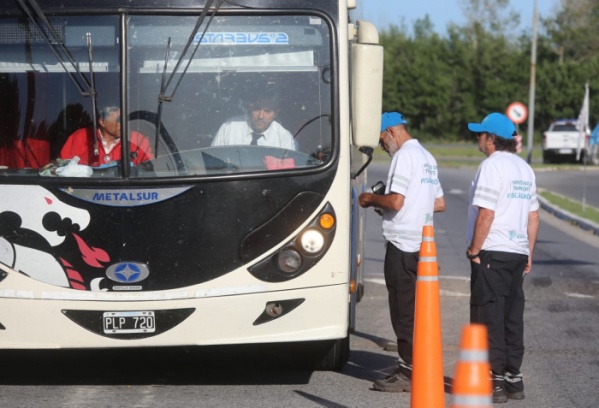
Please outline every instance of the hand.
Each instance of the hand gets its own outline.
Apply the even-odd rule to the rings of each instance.
[[[374,194],[370,193],[361,193],[358,198],[359,204],[362,208],[367,208],[371,206],[372,206],[371,201],[371,196]]]
[[[480,250],[475,252],[470,249],[467,249],[466,254],[467,257],[469,261],[473,263],[479,264],[481,263],[480,256]]]
[[[528,274],[531,271],[532,267],[532,258],[533,257],[529,256],[527,262],[527,264],[524,270],[524,275]]]

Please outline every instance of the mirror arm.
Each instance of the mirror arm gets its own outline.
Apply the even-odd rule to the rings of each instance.
[[[367,161],[356,173],[352,173],[351,178],[354,179],[358,177],[368,166],[371,162],[373,157],[372,157],[374,149],[371,147],[367,146],[363,146],[359,148],[360,152],[368,156],[368,160]]]

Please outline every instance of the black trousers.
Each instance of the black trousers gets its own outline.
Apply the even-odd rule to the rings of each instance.
[[[411,367],[412,360],[416,283],[419,252],[403,252],[392,244],[388,242],[386,246],[386,252],[384,266],[384,272],[387,290],[388,290],[388,299],[391,321],[397,340],[398,353],[400,358]]]
[[[471,291],[470,322],[485,324],[488,330],[489,350],[489,358],[493,378],[508,378],[511,392],[523,390],[520,370],[524,353],[524,324],[523,320],[525,301],[523,287],[523,275],[528,259],[527,255],[496,251],[481,251],[480,264],[471,262]]]

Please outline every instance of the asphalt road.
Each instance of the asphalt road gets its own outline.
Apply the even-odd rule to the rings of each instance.
[[[314,371],[301,367],[305,350],[295,347],[240,347],[175,350],[98,351],[81,353],[15,351],[0,353],[0,408],[51,407],[130,408],[139,407],[252,407],[269,408],[322,407],[333,408],[356,407],[410,407],[410,395],[382,393],[370,390],[372,382],[394,367],[395,352],[384,349],[394,341],[389,321],[382,267],[384,250],[379,216],[369,210],[366,224],[365,295],[357,310],[357,330],[351,337],[352,352],[348,363],[340,373]],[[525,401],[510,401],[506,406],[522,408],[599,408],[599,284],[599,238],[543,212],[533,270],[524,282],[527,301],[525,316],[525,336],[526,352],[523,367],[526,395]],[[449,382],[453,376],[462,327],[468,323],[469,265],[464,256],[467,189],[475,169],[442,169],[441,178],[446,195],[447,211],[435,218],[435,235],[439,264],[444,373]],[[371,184],[386,177],[387,164],[375,164],[368,170]],[[445,394],[447,407],[451,402],[451,394]]]
[[[599,166],[588,166],[573,170],[562,170],[558,171],[550,170],[543,171],[537,170],[536,173],[538,187],[557,193],[580,202],[584,202],[592,207],[599,208]]]
[[[563,221],[542,210],[538,240],[533,259],[533,270],[527,277],[524,284],[527,301],[525,316],[525,340],[526,352],[522,369],[526,386],[526,399],[522,401],[510,401],[509,406],[529,408],[599,407],[599,389],[596,385],[599,379],[599,258],[596,254],[599,249],[599,237]],[[476,168],[441,168],[440,176],[446,196],[447,212],[435,216],[435,230],[440,272],[445,376],[452,377],[461,330],[468,320],[469,266],[464,256],[466,245],[466,214],[468,202],[468,187],[475,174]],[[578,172],[568,172],[566,176],[558,172],[540,175],[539,185],[548,188],[553,185],[561,194],[566,194],[568,186],[576,186],[580,176]],[[374,256],[368,258],[371,274],[382,269],[382,244],[371,231],[368,235],[372,239],[366,251]],[[374,184],[378,180],[386,180],[386,164],[376,164],[369,169],[370,182]],[[369,212],[369,226],[374,225],[380,235],[377,216]]]

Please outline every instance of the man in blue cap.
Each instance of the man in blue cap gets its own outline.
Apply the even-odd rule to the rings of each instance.
[[[597,155],[599,146],[599,122],[595,127],[591,134],[589,142],[590,146],[590,152],[591,160],[594,165],[598,165],[599,164],[599,160]]]
[[[480,123],[469,123],[467,128],[477,136],[479,150],[488,157],[480,165],[470,188],[467,231],[468,245],[465,256],[470,260],[471,279],[470,322],[486,324],[488,330],[489,354],[493,384],[493,403],[502,403],[510,399],[524,399],[524,386],[520,370],[524,353],[523,334],[524,294],[522,285],[525,274],[530,273],[533,249],[537,238],[539,221],[535,174],[529,165],[516,154],[515,125],[502,113],[491,113]]]
[[[397,112],[387,112],[382,115],[380,139],[379,144],[392,158],[385,194],[362,193],[359,197],[359,202],[362,207],[373,207],[381,209],[383,218],[382,224],[386,245],[384,269],[392,325],[397,338],[398,357],[398,368],[390,375],[374,382],[373,389],[388,392],[409,392],[411,388],[412,357],[416,283],[419,254],[422,237],[423,225],[433,225],[433,213],[446,210],[442,187],[439,181],[436,160],[420,143],[409,134],[404,116]]]

